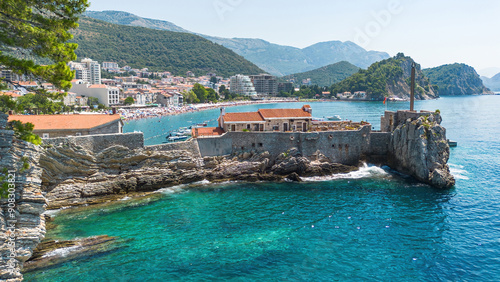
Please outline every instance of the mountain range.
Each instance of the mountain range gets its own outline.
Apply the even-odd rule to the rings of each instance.
[[[483,76],[481,78],[485,86],[489,88],[490,90],[495,91],[500,91],[500,73],[497,74],[490,78]]]
[[[145,27],[155,29],[196,34],[218,44],[230,49],[236,53],[242,56],[270,74],[280,76],[308,71],[341,61],[347,61],[361,68],[366,68],[373,63],[390,57],[386,52],[368,51],[350,41],[343,42],[339,41],[333,41],[318,43],[302,49],[294,47],[275,44],[269,42],[261,39],[239,38],[225,38],[199,34],[186,30],[170,22],[166,21],[144,18],[135,15],[130,13],[118,11],[86,11],[86,16],[116,24],[124,25]]]
[[[176,75],[185,75],[187,71],[191,71],[198,75],[204,75],[210,72],[226,77],[240,73],[249,74],[258,74],[264,71],[236,53],[220,45],[193,34],[153,29],[135,26],[119,25],[87,17],[81,17],[79,21],[79,27],[71,31],[74,37],[71,42],[77,43],[78,47],[75,52],[79,58],[89,57],[100,62],[107,61],[117,62],[121,66],[128,65],[135,68],[147,68],[151,71],[169,71]]]

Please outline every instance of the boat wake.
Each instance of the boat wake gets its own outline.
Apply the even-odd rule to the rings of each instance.
[[[374,165],[370,165],[363,163],[365,164],[356,171],[348,172],[350,173],[334,174],[329,176],[307,177],[303,177],[302,180],[305,181],[316,182],[321,181],[325,181],[341,179],[350,179],[373,178],[386,178],[391,175],[384,169]]]
[[[469,179],[470,178],[465,175],[469,173],[465,170],[463,165],[457,165],[449,163],[448,164],[450,168],[450,173],[456,178],[454,179],[469,180]]]

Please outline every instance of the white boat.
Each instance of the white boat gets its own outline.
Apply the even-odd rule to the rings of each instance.
[[[185,140],[189,138],[189,136],[170,136],[172,137],[168,137],[168,141],[178,141]]]
[[[327,120],[336,121],[340,121],[343,119],[338,115],[333,115],[335,116],[330,116],[326,117]]]

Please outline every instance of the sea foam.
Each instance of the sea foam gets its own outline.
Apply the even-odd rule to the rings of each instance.
[[[350,179],[373,178],[383,178],[391,175],[382,168],[364,163],[358,170],[347,173],[335,174],[327,176],[309,177],[303,177],[302,180],[305,181],[315,182],[316,181],[326,181],[340,179]]]

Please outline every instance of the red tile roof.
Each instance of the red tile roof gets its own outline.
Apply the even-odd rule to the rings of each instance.
[[[301,109],[259,109],[259,113],[261,114],[264,119],[275,118],[309,118],[313,116],[310,113],[305,111]]]
[[[226,113],[224,116],[224,122],[245,122],[249,121],[260,122],[264,121],[263,117],[258,113],[260,112],[241,112],[239,113]]]
[[[192,131],[192,135],[196,137],[199,136],[218,136],[223,134],[224,132],[221,128],[215,127],[201,127],[199,128],[193,128]]]
[[[10,115],[8,119],[9,121],[18,120],[24,123],[30,122],[34,124],[34,130],[51,130],[74,129],[90,129],[113,121],[120,120],[120,115],[89,114],[77,114],[73,115]]]
[[[22,96],[18,94],[13,92],[0,92],[0,95],[4,95],[11,96],[13,98],[21,97]]]

